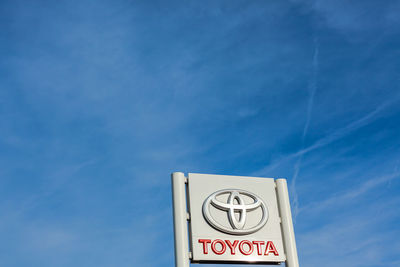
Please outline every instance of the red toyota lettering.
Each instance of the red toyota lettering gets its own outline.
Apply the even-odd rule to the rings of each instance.
[[[246,240],[244,240],[240,242],[239,247],[240,252],[245,255],[249,255],[252,254],[253,250],[253,245],[250,241]],[[249,250],[247,251],[244,250],[244,245],[246,244],[248,246]]]
[[[279,255],[272,241],[268,241],[266,247],[266,249],[264,255],[269,255],[267,254],[272,253],[276,256],[278,256]]]
[[[219,255],[223,254],[226,250],[226,246],[224,242],[222,240],[218,239],[217,239],[212,242],[211,247],[212,251],[216,254]],[[222,249],[218,250],[217,251],[216,244],[220,244]]]
[[[231,251],[231,255],[235,255],[235,250],[239,242],[240,241],[236,240],[233,243],[233,245],[229,240],[225,240],[226,244],[227,244]]]
[[[208,248],[207,244],[212,242],[211,241],[210,239],[199,239],[198,242],[203,244],[203,252],[204,254],[208,254]]]
[[[264,241],[253,241],[253,245],[254,243],[257,247],[257,251],[258,255],[262,255],[262,245],[266,244],[265,243]]]

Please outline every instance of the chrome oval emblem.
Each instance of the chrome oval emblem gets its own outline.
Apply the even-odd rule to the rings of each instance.
[[[220,190],[212,194],[204,201],[202,211],[203,209],[203,215],[208,223],[217,230],[230,234],[239,235],[251,234],[261,229],[266,223],[268,219],[268,210],[263,200],[253,193],[244,190],[236,189],[223,189],[225,190]],[[215,220],[211,215],[210,210],[210,206],[212,206],[219,210],[226,211],[230,225],[225,226]],[[244,227],[246,226],[247,213],[259,208],[262,210],[262,216],[259,222],[255,226],[248,228]],[[224,194],[229,194],[228,198],[226,203],[219,201],[217,197]],[[243,195],[252,199],[253,203],[245,203]],[[235,213],[239,213],[239,218],[235,217]]]

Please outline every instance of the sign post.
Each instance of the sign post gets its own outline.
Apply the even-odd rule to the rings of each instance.
[[[173,208],[174,226],[175,248],[175,263],[176,267],[189,267],[189,261],[188,238],[187,223],[188,215],[186,207],[186,186],[185,182],[186,178],[182,172],[174,172],[172,176]]]
[[[286,255],[286,267],[298,267],[299,265],[294,233],[294,227],[293,227],[288,190],[286,179],[281,178],[276,180],[277,192],[278,202],[281,218],[281,224],[283,236]]]
[[[286,180],[269,178],[234,176],[202,174],[189,173],[187,179],[182,172],[174,172],[172,176],[173,208],[175,243],[175,259],[176,267],[189,267],[189,263],[220,263],[263,264],[267,265],[285,263],[287,267],[299,267]]]

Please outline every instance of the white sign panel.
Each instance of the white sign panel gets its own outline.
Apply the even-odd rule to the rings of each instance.
[[[286,180],[282,179],[220,175],[198,174],[190,173],[187,179],[182,172],[174,172],[172,176],[173,210],[175,246],[175,267],[189,267],[189,262],[196,263],[221,263],[276,264],[284,262],[286,267],[299,267]]]
[[[278,206],[275,180],[271,178],[262,178],[216,175],[190,173],[188,177],[188,187],[190,222],[189,232],[190,236],[190,249],[192,253],[192,262],[227,262],[278,263],[286,260],[281,229],[281,221]]]

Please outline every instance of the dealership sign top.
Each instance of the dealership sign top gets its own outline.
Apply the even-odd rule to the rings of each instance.
[[[298,267],[298,262],[286,183],[286,179],[280,179],[232,176],[200,174],[190,173],[187,178],[181,173],[172,173],[174,209],[175,245],[175,258],[177,267],[189,266],[189,260],[193,263],[251,263],[274,264],[285,262],[287,267]]]

